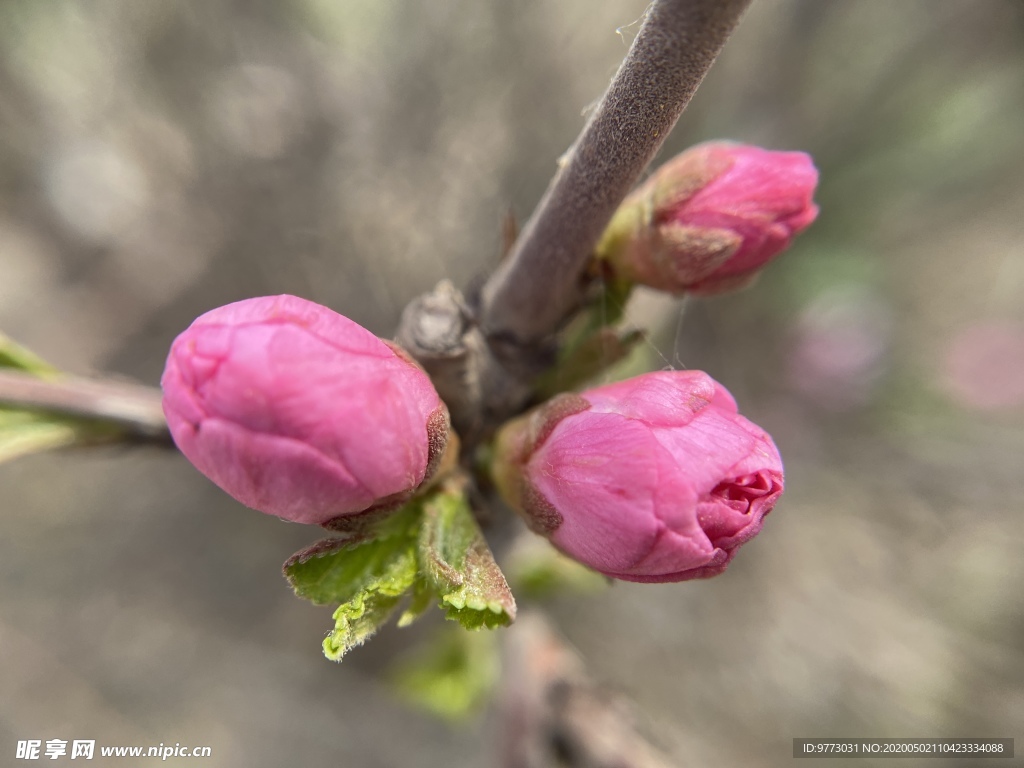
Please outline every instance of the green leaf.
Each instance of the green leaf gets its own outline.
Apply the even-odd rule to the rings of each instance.
[[[498,680],[500,673],[500,656],[495,636],[490,633],[468,633],[450,626],[433,637],[430,645],[414,656],[397,664],[390,674],[401,696],[410,702],[448,720],[459,721],[478,711]]]
[[[585,306],[561,334],[557,359],[553,366],[534,380],[534,387],[539,397],[548,398],[562,392],[573,391],[629,356],[644,337],[643,331],[615,327],[622,319],[633,288],[632,284],[627,281],[606,277],[592,285],[592,293]]]
[[[343,603],[353,599],[363,590],[397,568],[403,572],[410,564],[414,577],[416,573],[415,553],[421,513],[420,504],[410,504],[372,527],[344,538],[325,539],[293,555],[284,565],[284,574],[298,596],[318,604]],[[414,581],[409,581],[405,588],[411,587]]]
[[[428,581],[420,573],[412,589],[412,596],[407,607],[397,621],[397,626],[403,628],[410,625],[430,608],[435,602],[438,596]]]
[[[419,547],[421,565],[425,575],[440,597],[447,618],[458,621],[467,629],[492,628],[509,624],[515,619],[516,607],[514,598],[481,533],[463,493],[460,489],[437,492],[424,503],[424,515]]]
[[[370,588],[358,595],[352,600],[341,605],[334,613],[335,628],[323,642],[323,650],[326,657],[334,661],[340,661],[350,650],[361,645],[379,629],[388,619],[401,598],[401,592],[397,595],[389,595]]]
[[[333,616],[336,626],[323,643],[324,653],[330,659],[338,661],[351,649],[363,644],[388,618],[406,593],[418,580],[417,537],[421,512],[419,504],[410,504],[363,532],[347,538],[324,540],[294,555],[285,564],[283,572],[297,594],[316,603],[341,602]]]
[[[60,371],[24,347],[18,344],[0,331],[0,368],[11,368],[34,374],[40,377],[48,378],[60,375]]]
[[[515,615],[515,601],[481,534],[465,498],[465,482],[448,482],[431,489],[399,510],[342,521],[341,537],[323,540],[293,555],[284,565],[284,575],[298,596],[319,604],[341,603],[334,613],[335,627],[322,645],[328,658],[337,660],[372,636],[408,595],[412,595],[397,624],[406,627],[438,600],[450,617],[469,629],[490,628],[511,623]]]
[[[591,328],[615,325],[624,317],[626,306],[632,294],[633,286],[629,281],[614,279],[606,279],[601,286],[601,292],[589,310],[590,316],[589,320]]]
[[[80,440],[82,436],[80,428],[72,422],[59,419],[47,414],[0,407],[0,463],[31,453],[70,446]]]

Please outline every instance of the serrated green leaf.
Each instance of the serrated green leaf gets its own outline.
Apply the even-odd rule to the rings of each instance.
[[[419,549],[423,572],[440,597],[447,618],[459,621],[466,629],[492,628],[509,624],[515,619],[516,607],[514,598],[481,533],[462,491],[448,491],[435,494],[424,503],[424,513]]]
[[[388,619],[403,597],[418,581],[417,540],[421,511],[418,504],[410,504],[347,538],[324,540],[294,555],[285,564],[283,572],[297,594],[316,603],[342,603],[333,614],[335,626],[323,643],[324,654],[337,662],[350,650],[362,644]]]
[[[349,650],[360,645],[373,634],[389,617],[407,591],[411,589],[417,578],[418,571],[414,539],[400,537],[364,543],[359,549],[380,549],[387,553],[378,558],[373,572],[363,572],[366,579],[361,586],[356,587],[353,596],[341,604],[334,614],[335,628],[323,642],[324,654],[331,660],[339,661]],[[396,542],[401,542],[403,546],[387,546]],[[351,589],[355,584],[347,584],[346,588]],[[346,560],[343,554],[339,559]]]
[[[334,661],[340,661],[348,651],[361,645],[385,623],[401,599],[401,595],[388,595],[368,589],[342,605],[334,612],[335,628],[323,641],[323,650],[326,657]]]
[[[495,636],[489,633],[468,633],[450,626],[433,637],[429,646],[414,656],[397,664],[390,675],[401,696],[412,703],[446,719],[458,721],[478,711],[498,680],[500,672],[500,656]]]
[[[467,504],[463,482],[450,482],[434,488],[396,512],[347,521],[340,537],[323,540],[293,555],[284,565],[284,573],[297,595],[316,603],[341,603],[334,614],[335,627],[323,644],[326,656],[337,661],[376,632],[410,592],[411,598],[398,623],[401,627],[411,623],[438,599],[449,617],[472,629],[509,624],[515,617],[515,601],[484,540]]]
[[[81,436],[80,430],[74,423],[58,419],[45,414],[0,407],[0,463],[31,453],[70,446],[79,440]]]
[[[57,376],[61,373],[57,368],[51,365],[26,348],[14,342],[11,338],[0,332],[0,368],[12,368],[46,378]]]
[[[412,596],[409,603],[397,622],[397,626],[401,628],[410,625],[430,608],[436,601],[437,595],[427,580],[423,577],[421,572],[412,589]]]
[[[414,577],[416,572],[415,553],[421,512],[418,504],[411,504],[371,529],[363,530],[347,538],[325,539],[293,555],[284,565],[284,574],[298,596],[318,604],[344,603],[355,598],[360,592],[393,572],[405,572],[410,566]],[[411,580],[405,588],[413,586]]]

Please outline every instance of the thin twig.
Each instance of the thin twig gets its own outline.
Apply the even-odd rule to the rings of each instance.
[[[511,253],[485,285],[481,295],[480,321],[491,342],[513,348],[497,354],[503,358],[515,353],[514,347],[535,345],[556,330],[581,300],[580,275],[596,243],[614,212],[663,143],[751,0],[655,0],[639,33],[606,94],[568,154]]]
[[[81,419],[106,422],[116,426],[129,437],[149,441],[170,443],[170,437],[161,406],[161,393],[158,389],[125,382],[64,376],[59,378],[47,379],[15,371],[0,371],[0,406],[12,406],[54,413]]]
[[[523,615],[505,634],[506,649],[501,703],[503,768],[550,768],[556,765],[566,768],[670,768],[672,761],[648,741],[636,727],[633,707],[621,697],[614,696],[587,678],[581,658],[554,631],[540,614]]]

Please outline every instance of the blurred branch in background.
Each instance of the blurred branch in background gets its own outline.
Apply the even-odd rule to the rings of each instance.
[[[583,662],[539,613],[522,615],[516,625],[508,630],[504,654],[502,686],[498,705],[502,720],[502,768],[544,768],[555,765],[565,768],[669,768],[673,763],[641,734],[633,707],[623,698],[600,688],[585,674]]]

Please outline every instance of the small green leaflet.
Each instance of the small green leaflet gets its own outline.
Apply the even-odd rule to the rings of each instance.
[[[399,626],[406,626],[437,600],[448,616],[468,629],[491,628],[511,623],[515,615],[515,601],[486,544],[464,496],[464,483],[452,481],[434,488],[388,516],[355,527],[343,538],[323,540],[293,555],[284,565],[284,574],[298,596],[319,604],[341,603],[334,614],[335,627],[323,644],[326,657],[339,661],[349,650],[360,645],[385,623],[407,595],[407,607],[399,619]]]
[[[346,603],[375,583],[387,592],[400,595],[413,584],[416,574],[415,550],[421,512],[418,504],[409,504],[389,517],[343,538],[325,539],[293,555],[284,565],[284,574],[299,596],[317,604]],[[389,580],[399,579],[404,585],[399,591],[397,583]],[[406,575],[411,570],[411,581]]]
[[[459,621],[466,629],[493,628],[510,624],[515,619],[516,607],[514,598],[482,535],[464,495],[439,494],[426,501],[419,546],[421,563],[426,576],[440,597],[447,618]]]
[[[343,539],[326,539],[294,555],[284,564],[284,573],[297,595],[318,604],[342,603],[334,613],[335,628],[323,642],[324,654],[337,662],[351,649],[362,644],[388,619],[404,595],[417,580],[416,542],[421,511],[418,504],[410,504],[393,515]]]

